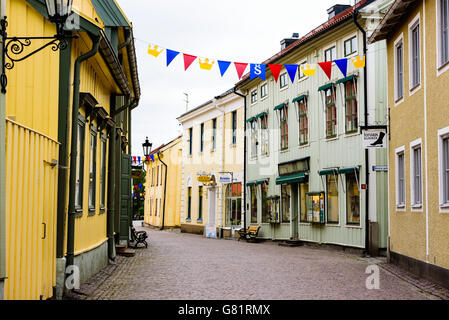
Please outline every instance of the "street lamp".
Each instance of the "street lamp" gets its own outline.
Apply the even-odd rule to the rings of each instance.
[[[143,153],[146,160],[150,155],[152,146],[152,143],[149,142],[149,141],[147,136],[146,139],[144,143],[142,145],[143,149]]]
[[[8,24],[6,15],[0,21],[0,34],[2,38],[2,47],[3,51],[2,56],[2,73],[0,77],[1,93],[6,93],[7,80],[6,69],[11,70],[16,63],[24,60],[47,47],[50,46],[53,51],[63,50],[67,48],[67,42],[64,40],[71,38],[78,38],[78,35],[66,35],[63,29],[67,19],[72,11],[72,0],[46,0],[46,7],[49,21],[56,24],[57,34],[52,37],[8,37],[6,31]],[[23,56],[22,55],[25,48],[31,46],[31,40],[51,40],[39,48]]]

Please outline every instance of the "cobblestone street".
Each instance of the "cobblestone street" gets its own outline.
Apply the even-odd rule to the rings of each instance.
[[[365,283],[368,276],[365,272],[369,265],[375,263],[383,264],[381,259],[364,259],[356,255],[334,250],[307,246],[295,247],[284,247],[270,241],[258,243],[220,239],[207,239],[198,235],[145,229],[149,234],[149,248],[137,249],[135,257],[126,257],[118,256],[115,262],[89,280],[79,291],[83,293],[74,295],[71,299],[133,299],[176,300],[254,299],[274,300],[307,299],[440,299],[449,297],[447,291],[417,279],[413,279],[390,266],[389,268],[380,267],[380,289],[368,290]]]

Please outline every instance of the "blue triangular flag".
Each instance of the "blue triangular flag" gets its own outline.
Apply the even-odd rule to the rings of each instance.
[[[265,70],[266,68],[264,64],[250,64],[250,80],[254,80],[253,79],[258,77],[265,81]]]
[[[179,52],[173,50],[167,49],[166,48],[167,58],[167,67],[179,53]]]
[[[141,189],[142,188],[142,184],[139,184],[139,188]]]
[[[151,153],[150,158],[152,161],[153,163],[154,161],[154,154],[153,156]]]
[[[138,163],[142,162],[141,161],[141,157],[139,155],[138,157]]]
[[[290,77],[292,83],[294,83],[295,76],[298,69],[298,65],[294,64],[295,65],[284,65]]]
[[[231,63],[232,62],[227,61],[223,61],[219,60],[217,61],[219,66],[219,67],[222,78],[223,76],[227,70]]]
[[[346,59],[337,59],[339,60],[334,60],[334,61],[342,73],[345,78],[347,74],[347,64],[348,60]]]

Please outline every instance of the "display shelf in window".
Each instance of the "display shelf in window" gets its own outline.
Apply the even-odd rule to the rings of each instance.
[[[307,198],[307,222],[315,224],[325,224],[325,196],[324,192],[311,192],[306,194]]]
[[[280,196],[276,195],[275,196],[267,197],[269,214],[270,214],[270,219],[269,223],[276,224],[280,223]]]

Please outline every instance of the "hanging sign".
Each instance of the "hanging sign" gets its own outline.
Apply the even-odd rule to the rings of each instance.
[[[197,179],[197,181],[203,183],[207,183],[211,182],[212,178],[211,180],[211,176],[207,175],[201,175],[203,176],[198,176]]]
[[[220,176],[219,180],[221,184],[227,184],[231,183],[231,177],[227,176]]]
[[[386,135],[385,130],[376,130],[370,129],[368,130],[364,130],[362,134],[362,145],[364,149],[379,148],[386,148]]]

